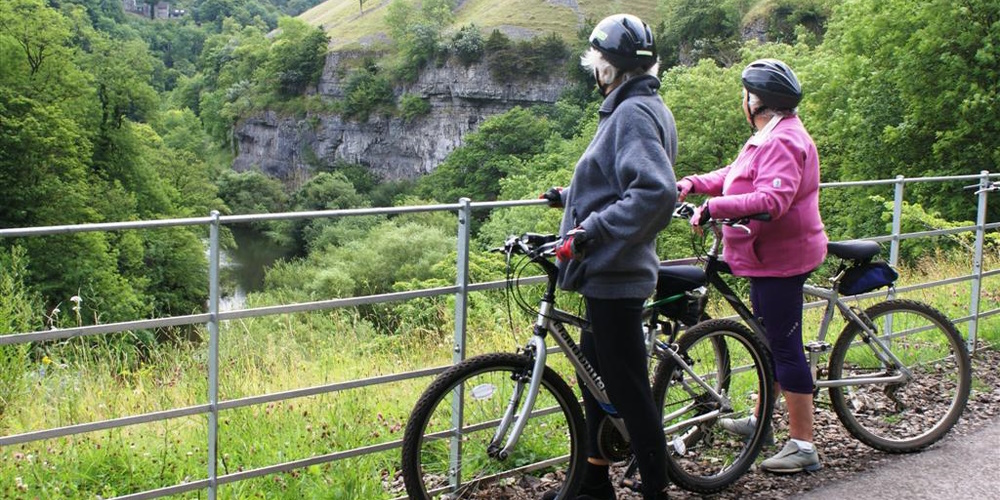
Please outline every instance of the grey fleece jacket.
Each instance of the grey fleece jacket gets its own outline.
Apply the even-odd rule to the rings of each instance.
[[[649,297],[655,289],[659,259],[655,251],[655,236],[670,223],[677,192],[673,165],[676,157],[677,135],[673,116],[657,92],[661,82],[649,75],[631,79],[608,95],[601,106],[596,134],[576,165],[570,186],[561,192],[565,210],[560,229],[561,236],[579,226],[587,232],[587,238],[582,259],[560,262],[559,286],[563,289],[577,291],[585,296],[604,299]]]

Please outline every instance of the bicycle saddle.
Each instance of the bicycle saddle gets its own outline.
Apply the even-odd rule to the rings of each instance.
[[[707,280],[705,272],[701,267],[690,265],[678,265],[664,266],[660,265],[658,273],[657,290],[657,297],[664,297],[678,294],[695,289],[706,284]]]
[[[880,253],[881,247],[879,243],[873,241],[863,240],[847,240],[838,242],[829,242],[827,248],[829,254],[845,259],[852,260],[866,260],[871,258]]]

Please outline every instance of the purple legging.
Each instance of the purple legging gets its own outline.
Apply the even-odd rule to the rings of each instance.
[[[794,393],[811,394],[814,388],[811,372],[804,353],[802,334],[803,296],[803,286],[809,273],[790,277],[756,277],[750,279],[750,297],[755,316],[763,319],[763,324],[771,352],[777,382],[783,390]]]

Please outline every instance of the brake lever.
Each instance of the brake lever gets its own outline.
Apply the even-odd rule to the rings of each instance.
[[[695,206],[693,204],[685,202],[678,202],[675,206],[672,217],[679,218],[689,220],[693,214]]]
[[[733,228],[739,229],[743,231],[747,234],[751,234],[751,230],[748,226],[741,222],[734,222],[730,224],[728,224],[728,225]]]

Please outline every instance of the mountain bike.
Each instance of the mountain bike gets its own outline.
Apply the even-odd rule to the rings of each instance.
[[[816,339],[805,344],[816,392],[827,388],[831,404],[840,420],[853,437],[874,448],[893,453],[918,451],[941,439],[959,419],[966,406],[971,384],[971,361],[965,342],[948,317],[927,303],[906,299],[883,300],[863,310],[847,303],[843,297],[860,295],[894,283],[895,271],[874,259],[882,249],[877,242],[853,240],[828,243],[828,258],[840,259],[827,287],[806,283],[803,294],[826,302]],[[697,276],[690,286],[708,284],[718,290],[743,321],[757,334],[763,336],[763,326],[719,275],[730,271],[719,257],[721,242],[721,223],[708,221],[714,239],[705,255],[705,281],[689,270],[687,276]],[[835,313],[839,312],[845,324],[833,345],[825,341]],[[675,217],[690,218],[695,206],[682,203],[675,211]],[[662,271],[661,281],[678,283]],[[823,356],[829,356],[825,367],[820,366]]]
[[[647,305],[644,321],[648,346],[653,350],[668,345],[683,355],[684,366],[668,357],[654,367],[653,388],[654,400],[661,409],[668,447],[667,472],[672,481],[685,490],[706,494],[721,491],[736,481],[752,466],[764,444],[764,436],[771,423],[771,413],[775,399],[771,391],[760,391],[757,386],[760,381],[773,382],[773,370],[763,331],[753,332],[747,326],[730,319],[711,319],[705,311],[710,287],[720,293],[735,307],[752,316],[719,274],[729,268],[717,257],[721,238],[716,238],[718,244],[703,257],[704,265],[660,265],[656,295]],[[712,382],[712,390],[729,398],[730,406],[727,418],[740,418],[759,413],[756,429],[748,439],[737,438],[717,425],[720,414],[704,403],[711,400],[711,394],[698,379]],[[756,345],[766,363],[762,376],[746,356],[750,344]],[[713,220],[712,224],[746,229],[747,219]],[[676,206],[674,218],[689,219],[694,205],[681,203]]]
[[[562,480],[558,498],[574,498],[583,476],[587,435],[580,400],[568,383],[550,363],[547,341],[550,337],[567,360],[583,389],[590,392],[608,413],[600,425],[599,454],[618,463],[630,460],[628,432],[608,397],[602,380],[566,329],[586,329],[590,326],[585,318],[556,307],[558,266],[551,260],[560,241],[556,235],[527,234],[508,238],[501,250],[507,256],[507,296],[536,319],[528,343],[515,352],[486,354],[464,360],[439,375],[418,399],[405,428],[402,453],[402,473],[409,498],[496,498],[505,485],[545,475]],[[676,390],[697,393],[697,398],[686,398],[689,411],[672,413],[665,427],[668,437],[691,426],[706,426],[720,418],[749,414],[758,400],[772,402],[772,379],[767,349],[759,339],[736,327],[729,331],[688,331],[679,337],[671,331],[647,343],[659,377],[671,377],[655,383],[663,400]],[[543,270],[547,280],[537,304],[524,298],[518,287],[523,270],[531,265]],[[733,446],[731,455],[723,459],[741,474],[752,464],[762,443],[761,433],[755,439]],[[703,356],[699,346],[724,344],[727,357]],[[740,359],[739,384],[733,378],[728,359]]]

